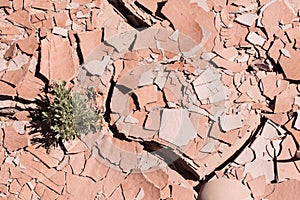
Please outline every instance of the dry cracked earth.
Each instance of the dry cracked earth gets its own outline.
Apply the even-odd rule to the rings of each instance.
[[[244,199],[289,200],[300,199],[300,153],[299,149],[300,135],[300,18],[299,14],[300,4],[298,0],[89,0],[0,0],[0,186],[0,199],[62,199],[133,200],[150,199],[181,200],[185,199],[212,200],[240,200]],[[65,151],[59,147],[53,148],[48,153],[44,147],[41,131],[34,126],[40,123],[34,116],[35,111],[43,104],[43,97],[48,94],[49,84],[59,80],[65,80],[68,86],[81,91],[91,88],[97,90],[95,104],[104,114],[102,131],[83,135],[73,141],[64,142]]]

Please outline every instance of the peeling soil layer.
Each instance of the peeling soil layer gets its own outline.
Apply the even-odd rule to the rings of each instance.
[[[0,191],[0,199],[79,199],[105,199],[120,200],[143,199],[206,200],[243,199],[294,200],[300,197],[300,85],[300,19],[299,14],[300,2],[293,0],[216,0],[42,0],[0,0]],[[62,141],[61,145],[46,151],[47,140],[43,136],[43,123],[37,114],[44,107],[51,83],[66,80],[67,86],[78,92],[95,91],[95,105],[103,114],[103,126],[101,131],[80,136],[73,141]]]

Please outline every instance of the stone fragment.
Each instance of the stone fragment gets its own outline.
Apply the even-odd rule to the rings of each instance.
[[[266,186],[266,181],[265,176],[261,175],[263,176],[260,176],[247,182],[247,184],[249,187],[254,197],[260,197],[264,195],[265,194]]]
[[[46,39],[43,39],[41,43],[41,56],[40,73],[50,80],[50,82],[59,80],[63,80],[67,81],[72,79],[74,77],[76,65],[73,59],[72,50],[69,43],[66,39],[59,36],[56,36],[52,34],[48,34]]]
[[[2,80],[3,81],[7,83],[9,83],[15,87],[21,82],[22,82],[23,79],[26,74],[26,71],[23,69],[17,69],[19,70],[10,71],[6,71],[4,75],[3,73]]]
[[[257,14],[249,13],[244,13],[246,14],[238,15],[235,19],[235,21],[239,23],[250,27],[255,22],[258,17],[258,15]]]
[[[87,149],[87,147],[81,139],[75,138],[74,140],[65,142],[64,144],[66,148],[68,153],[71,154],[75,154],[86,151]]]
[[[203,185],[199,192],[199,196],[198,198],[202,200],[224,200],[224,196],[226,193],[226,198],[229,199],[234,200],[249,199],[251,198],[250,193],[250,192],[245,185],[243,185],[240,181],[222,178],[218,179],[216,179],[209,182]],[[232,188],[229,191],[228,188]]]
[[[234,62],[235,58],[237,58],[238,54],[238,52],[235,47],[230,47],[228,48],[221,49],[219,50],[215,50],[216,54],[217,54],[223,58],[228,60],[229,61]]]
[[[297,129],[295,130],[300,130],[300,112],[298,109],[297,114],[297,116],[294,122],[293,128]]]
[[[280,51],[282,54],[284,56],[288,58],[292,57],[291,56],[288,50],[284,48],[280,49]]]
[[[24,184],[18,196],[19,196],[20,199],[28,199],[29,196],[30,198],[33,194],[33,192],[28,185],[29,184]]]
[[[48,11],[46,10],[51,10],[52,8],[52,4],[50,0],[33,0],[31,6],[34,8],[44,10]]]
[[[58,165],[60,161],[60,159],[56,158],[53,157],[46,153],[47,152],[43,149],[37,149],[31,146],[30,145],[27,149],[27,150],[40,160],[42,162],[46,165],[48,166],[46,167],[52,168],[58,166]]]
[[[38,47],[38,43],[36,38],[35,35],[36,34],[31,34],[30,36],[22,40],[19,40],[17,43],[18,47],[25,53],[29,55],[33,55],[35,51],[36,51]]]
[[[1,95],[10,96],[16,96],[16,89],[12,86],[6,83],[7,82],[0,81],[0,91]]]
[[[300,131],[299,131],[294,128],[293,129],[293,125],[295,118],[293,118],[287,122],[284,127],[290,132],[291,132],[291,133],[294,137],[298,145],[300,144]]]
[[[182,184],[183,185],[172,185],[172,198],[177,199],[193,199],[194,194],[192,193],[194,193],[192,188],[190,187],[186,187],[186,186]]]
[[[222,117],[221,115],[219,119],[220,121],[220,125],[223,131],[227,132],[228,131],[236,129],[243,127],[243,125],[242,121],[241,116],[237,115],[222,115]]]
[[[27,147],[29,143],[29,138],[28,140],[27,135],[22,135],[18,134],[12,125],[5,127],[4,128],[4,147],[10,152],[12,152],[22,148]]]
[[[240,64],[242,63],[232,62],[227,60],[220,57],[221,56],[217,56],[212,59],[212,60],[218,67],[223,68],[229,70],[231,70],[233,72],[240,72],[244,70],[246,68]]]
[[[289,53],[291,57],[281,56],[279,60],[280,65],[282,68],[287,79],[294,80],[300,80],[300,73],[298,69],[297,71],[297,63],[299,63],[300,61],[299,56],[300,58],[300,53],[294,49],[293,50],[292,44],[287,44],[285,48]]]
[[[154,171],[149,171],[143,172],[144,176],[150,181],[157,187],[161,189],[163,189],[168,183],[168,179],[169,175],[163,170],[159,169]]]
[[[160,192],[159,188],[155,187],[152,183],[147,180],[142,173],[137,171],[134,171],[128,175],[122,184],[123,191],[125,199],[135,199],[138,195],[140,193],[140,189],[142,189],[144,194],[142,199],[149,199],[147,200],[156,199],[160,199]],[[134,187],[131,186],[135,185],[134,186]]]
[[[188,115],[188,111],[183,109],[164,109],[162,113],[161,125],[160,126],[159,133],[159,137],[169,142],[179,146],[187,145],[190,141],[191,140],[196,137],[196,131]]]
[[[250,32],[247,36],[246,38],[248,42],[249,42],[254,45],[257,45],[262,47],[266,41],[267,40],[263,37],[254,32]]]
[[[14,12],[7,17],[7,19],[17,25],[19,25],[26,28],[31,29],[32,27],[32,23],[31,25],[29,13],[24,10],[18,10]]]
[[[66,187],[67,191],[70,195],[71,199],[78,200],[82,199],[83,195],[86,199],[92,199],[95,197],[96,193],[94,186],[95,186],[94,182],[89,178],[70,174],[71,173],[67,173],[66,178]]]
[[[188,5],[189,4],[188,0],[185,0],[181,2],[177,2],[176,0],[170,0],[164,5],[162,9],[162,13],[170,20],[171,20],[176,29],[177,29],[181,32],[190,37],[198,44],[202,41],[203,33],[203,32],[200,26],[197,22],[193,20],[189,6],[185,7],[180,6],[184,4]],[[178,12],[174,12],[175,9]],[[186,23],[181,23],[184,21]]]
[[[156,0],[152,1],[144,0],[138,0],[138,2],[148,9],[153,13],[155,13],[157,9],[158,3],[158,1]]]
[[[296,153],[297,149],[296,144],[292,136],[291,135],[287,135],[283,141],[281,141],[280,145],[281,149],[278,152],[279,155],[277,157],[278,160],[289,160],[293,158]]]
[[[160,126],[161,116],[161,112],[160,110],[156,110],[154,111],[150,111],[147,116],[145,125],[145,129],[154,130],[159,130]]]
[[[101,60],[103,61],[95,60],[90,61],[84,65],[84,66],[89,73],[93,75],[95,75],[102,76],[107,66],[110,61],[110,56],[104,56],[103,60]]]
[[[28,72],[25,76],[22,82],[18,85],[17,90],[18,96],[21,98],[33,101],[34,100],[39,98],[41,96],[39,96],[43,90],[44,86],[44,82],[38,78],[34,76],[35,75],[30,72]]]
[[[115,168],[110,168],[108,171],[108,172],[105,179],[104,178],[103,187],[103,192],[106,196],[110,196],[117,187],[123,182],[125,178],[125,174],[123,173],[119,170],[113,169]]]
[[[100,44],[102,37],[102,31],[100,30],[93,30],[95,31],[83,32],[78,33],[80,49],[82,53],[84,61],[86,61],[90,53],[92,53],[95,48],[100,45]]]
[[[16,43],[12,43],[8,49],[6,51],[3,57],[4,57],[5,60],[9,60],[12,59],[16,56]]]
[[[98,181],[105,177],[108,171],[109,167],[105,165],[99,160],[98,160],[93,156],[91,156],[86,162],[83,172],[81,174],[82,176],[86,176],[91,178],[95,180],[96,181]]]
[[[294,97],[296,94],[295,88],[293,88],[290,84],[289,87],[278,95],[277,96],[276,98],[274,112],[277,113],[282,113],[290,111],[292,108],[293,103],[294,99]]]
[[[22,187],[17,180],[18,179],[13,179],[13,180],[10,184],[9,188],[9,192],[15,194],[19,194],[21,190]]]
[[[254,151],[250,148],[246,148],[235,160],[234,162],[235,162],[241,165],[245,165],[245,164],[250,162],[254,160],[255,156],[255,155]]]
[[[278,39],[276,39],[272,44],[270,48],[267,53],[268,53],[269,57],[270,55],[272,59],[276,62],[277,62],[280,56],[280,48],[281,50],[284,46],[284,42],[283,44],[282,40]]]
[[[84,152],[80,152],[82,153],[73,154],[75,155],[70,155],[70,159],[69,162],[72,169],[73,174],[79,175],[80,174],[81,174],[84,169],[85,161],[86,163],[85,156]]]
[[[263,175],[266,177],[266,182],[269,183],[274,180],[275,176],[274,171],[274,166],[272,161],[268,161],[261,158],[257,158],[252,162],[246,164],[245,167],[244,174],[250,173],[250,175],[254,178],[256,178]]]
[[[64,37],[68,37],[68,29],[63,28],[59,27],[55,27],[57,26],[53,27],[52,32],[53,34],[60,35]]]
[[[156,85],[150,85],[148,86],[144,86],[135,90],[134,89],[134,93],[137,97],[139,105],[142,109],[146,104],[152,103],[157,101],[157,89]]]
[[[266,30],[268,36],[270,39],[273,35],[273,34],[280,30],[279,23],[288,24],[292,22],[292,21],[296,16],[296,14],[292,7],[291,7],[287,1],[275,1],[265,5],[264,9],[263,9],[261,22],[262,24]]]
[[[58,12],[60,13],[56,13],[54,17],[55,23],[55,24],[57,27],[66,28],[66,25],[67,27],[69,21],[69,17],[67,13],[68,12]]]
[[[288,85],[289,85],[288,81],[284,80],[283,80],[274,73],[270,72],[272,73],[267,73],[267,76],[261,78],[261,82],[262,90],[263,94],[271,99],[274,99],[275,97],[276,96],[286,89],[287,89]],[[275,82],[276,84],[273,83]]]
[[[118,188],[114,190],[113,194],[106,199],[109,200],[115,200],[116,199],[125,200],[124,197],[123,192],[121,188],[122,187],[118,187]]]
[[[11,1],[7,0],[1,0],[0,3],[0,8],[11,8]]]
[[[282,199],[289,200],[293,200],[298,198],[300,194],[300,181],[292,179],[288,180],[275,184],[272,184],[274,188],[272,193],[269,195],[267,197],[268,200],[277,200]]]

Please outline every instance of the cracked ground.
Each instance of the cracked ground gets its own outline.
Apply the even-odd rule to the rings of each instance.
[[[300,3],[294,0],[76,0],[0,0],[0,199],[48,199],[139,200],[143,199],[186,200],[239,200],[243,199],[292,200],[299,199],[300,192],[300,85],[300,19],[299,15]],[[43,106],[43,98],[49,94],[50,84],[60,80],[66,81],[68,87],[84,92],[91,88],[96,91],[95,106],[103,112],[103,126],[101,131],[89,133],[63,143],[63,149],[58,146],[47,152],[42,143],[42,131],[32,126],[43,123],[35,115],[35,111]]]

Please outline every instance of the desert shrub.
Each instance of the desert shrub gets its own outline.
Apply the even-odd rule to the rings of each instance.
[[[93,104],[94,99],[91,91],[84,94],[81,94],[77,92],[72,92],[71,88],[66,88],[66,82],[56,82],[51,85],[51,95],[52,97],[46,110],[42,112],[42,121],[48,128],[48,133],[47,135],[51,141],[51,144],[56,145],[61,142],[72,140],[76,137],[80,137],[80,135],[98,131],[101,129],[101,125],[102,117],[101,112],[94,107]]]

